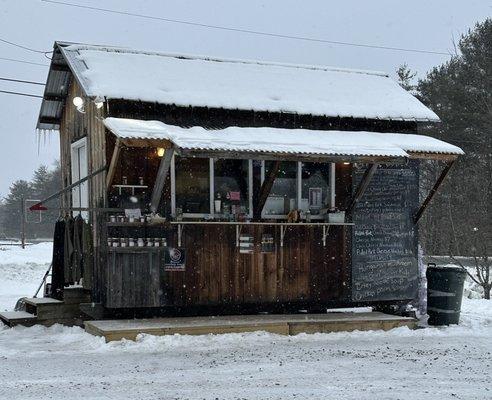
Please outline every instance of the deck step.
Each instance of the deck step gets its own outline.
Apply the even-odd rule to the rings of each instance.
[[[412,318],[389,315],[378,312],[352,313],[346,313],[332,314],[256,315],[209,317],[196,317],[162,318],[134,320],[110,320],[86,321],[84,325],[87,332],[98,336],[103,336],[107,341],[120,340],[124,338],[130,340],[135,340],[139,334],[164,335],[182,334],[189,335],[236,333],[259,331],[264,331],[277,334],[290,335],[296,335],[302,333],[322,333],[359,330],[387,330],[404,326],[411,328],[416,328],[416,319]]]
[[[66,304],[70,304],[91,303],[91,296],[90,291],[81,287],[70,287],[70,288],[64,288],[63,301]]]
[[[27,326],[31,326],[37,324],[37,317],[30,313],[23,311],[12,311],[8,312],[0,312],[0,320],[6,325],[11,327],[19,325]]]

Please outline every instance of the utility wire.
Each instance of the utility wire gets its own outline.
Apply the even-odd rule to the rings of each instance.
[[[16,79],[8,78],[4,78],[0,77],[0,80],[5,81],[15,82],[20,83],[30,84],[37,85],[45,86],[45,84],[40,82],[29,81]]]
[[[23,96],[37,98],[43,98],[43,96],[31,94],[16,92],[0,90],[0,93],[4,93],[7,94]]]
[[[322,43],[345,46],[349,46],[376,49],[406,52],[452,56],[447,52],[427,50],[395,47],[358,43],[330,40],[312,37],[281,34],[270,32],[245,29],[216,25],[212,25],[184,20],[180,20],[168,18],[128,12],[111,9],[95,7],[54,0],[40,0],[44,2],[59,5],[115,14],[161,21],[172,23],[226,31],[273,37],[286,39]]]
[[[13,42],[0,38],[0,42],[2,42],[25,50],[37,53],[44,54],[49,53],[49,51],[42,51],[30,48]]]
[[[45,67],[46,66],[50,66],[47,64],[34,62],[23,60],[8,58],[0,57],[0,60],[14,62],[27,64],[41,66]]]

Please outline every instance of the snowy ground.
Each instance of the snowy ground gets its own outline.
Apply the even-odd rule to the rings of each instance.
[[[49,328],[39,327],[10,329],[0,326],[0,399],[268,399],[467,399],[491,399],[492,305],[490,301],[464,298],[461,326],[412,330],[401,328],[388,332],[363,332],[303,335],[287,337],[263,333],[216,335],[194,337],[182,336],[155,337],[144,335],[136,342],[123,341],[106,344],[102,339],[86,334],[82,329],[57,326]],[[4,307],[14,303],[18,294],[31,295],[41,277],[50,258],[49,245],[39,245],[28,252],[39,252],[27,267],[18,251],[0,253],[0,294]]]

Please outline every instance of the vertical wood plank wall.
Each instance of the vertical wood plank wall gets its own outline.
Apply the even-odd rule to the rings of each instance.
[[[344,252],[344,243],[348,238],[351,227],[332,227],[325,247],[322,246],[322,227],[292,227],[287,230],[284,241],[284,246],[280,248],[280,232],[279,227],[250,226],[243,229],[243,233],[253,234],[255,244],[254,254],[241,254],[236,246],[235,237],[235,228],[231,226],[186,226],[183,232],[183,245],[187,252],[186,272],[166,272],[163,277],[168,304],[182,306],[229,304],[244,304],[301,302],[322,304],[331,301],[345,301],[350,292],[349,257]],[[275,251],[270,253],[261,253],[261,238],[264,233],[273,234],[276,245]],[[174,245],[177,235],[171,234]]]
[[[80,88],[76,81],[72,78],[62,118],[60,129],[60,157],[63,188],[71,183],[71,144],[83,137],[87,137],[88,174],[106,165],[105,130],[102,120],[104,116],[104,108],[97,109],[93,101],[84,97]],[[91,288],[96,297],[93,301],[99,301],[98,294],[104,292],[105,278],[105,256],[100,250],[101,246],[100,227],[101,219],[97,212],[91,211],[88,216],[93,229],[94,251],[92,279],[86,279],[87,282],[93,281],[95,286]],[[104,207],[107,201],[106,196],[105,173],[101,173],[88,181],[89,192],[89,207],[93,209]],[[85,103],[85,113],[80,113],[73,104],[72,99],[77,96],[82,97]],[[69,207],[71,203],[71,192],[64,194],[62,201],[62,207]]]

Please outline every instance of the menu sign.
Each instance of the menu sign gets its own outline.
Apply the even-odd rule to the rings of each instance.
[[[413,221],[413,215],[418,207],[418,162],[412,162],[406,166],[380,166],[374,175],[366,191],[358,203],[353,214],[354,223],[352,247],[352,301],[375,301],[412,299],[416,295],[418,280],[417,247],[416,227]],[[355,190],[367,166],[361,165],[354,170],[353,182]]]

